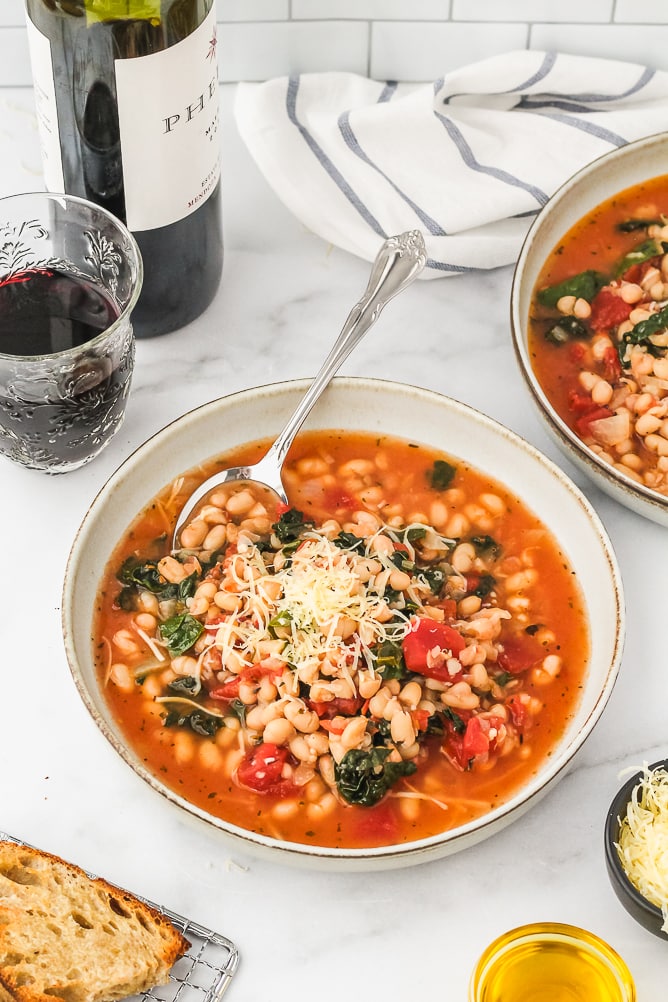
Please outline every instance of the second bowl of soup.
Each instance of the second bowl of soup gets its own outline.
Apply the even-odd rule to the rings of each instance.
[[[631,509],[662,524],[668,524],[668,176],[665,172],[668,137],[660,134],[613,151],[581,170],[552,197],[533,224],[520,254],[513,281],[511,311],[514,342],[522,373],[550,433],[572,461],[585,470],[603,490]]]

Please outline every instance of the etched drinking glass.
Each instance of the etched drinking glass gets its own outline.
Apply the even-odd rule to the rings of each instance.
[[[141,289],[144,266],[135,240],[119,219],[100,207],[75,196],[38,192],[0,198],[0,454],[23,466],[49,473],[61,473],[76,469],[94,458],[106,446],[122,424],[133,371],[135,347],[131,315]]]

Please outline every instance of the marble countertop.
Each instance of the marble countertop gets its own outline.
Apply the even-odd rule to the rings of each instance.
[[[307,871],[257,860],[213,832],[194,826],[144,786],[107,744],[84,708],[70,676],[61,635],[60,602],[65,565],[76,529],[99,488],[135,447],[186,410],[232,391],[281,379],[313,375],[367,281],[368,264],[329,246],[302,228],[273,195],[239,141],[231,114],[232,87],[223,87],[224,190],[226,258],[220,293],[206,314],[183,331],[138,344],[135,376],[124,427],[104,453],[82,470],[53,479],[0,460],[0,524],[2,528],[2,722],[0,726],[0,828],[58,854],[223,933],[238,945],[242,962],[226,997],[232,1002],[282,1002],[317,997],[320,1002],[340,1002],[342,995],[395,1002],[419,995],[454,1002],[465,1002],[470,972],[482,951],[494,937],[522,923],[547,920],[578,924],[603,937],[624,957],[636,981],[639,1002],[656,1002],[665,996],[667,944],[638,927],[617,902],[605,873],[602,826],[622,770],[668,754],[665,631],[667,531],[635,515],[601,493],[562,457],[546,435],[519,376],[509,334],[510,267],[483,275],[420,282],[388,307],[379,323],[344,366],[342,373],[402,380],[453,396],[504,423],[558,462],[594,504],[613,542],[625,583],[628,629],[621,674],[604,715],[561,782],[522,818],[487,841],[451,857],[401,870],[364,874]],[[31,90],[0,90],[0,195],[42,187]]]

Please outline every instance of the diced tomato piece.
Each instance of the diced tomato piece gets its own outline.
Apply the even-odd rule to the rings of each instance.
[[[608,288],[604,288],[593,298],[591,305],[591,314],[589,320],[589,324],[594,331],[608,331],[612,328],[618,326],[626,320],[634,308],[633,304],[626,303],[623,299]]]
[[[244,667],[235,677],[226,681],[222,685],[211,690],[209,694],[215,699],[234,699],[239,697],[239,687],[241,682],[258,685],[265,676],[272,680],[284,673],[285,663],[276,658],[267,658],[253,665]]]
[[[344,732],[345,728],[344,724],[340,722],[343,718],[339,718],[339,722],[335,723],[336,718],[331,719],[322,718],[320,721],[320,726],[326,731],[331,734],[340,735]]]
[[[589,394],[582,393],[577,390],[571,390],[568,397],[568,405],[571,412],[577,415],[581,415],[586,414],[597,407]]]
[[[438,602],[437,607],[443,610],[446,619],[453,619],[456,617],[457,607],[457,602],[453,599],[443,599]]]
[[[581,363],[585,357],[587,350],[584,344],[580,341],[573,341],[568,347],[568,351],[571,361],[575,363]]]
[[[507,700],[505,705],[510,713],[512,722],[518,731],[522,732],[526,724],[528,715],[528,711],[525,703],[516,696],[513,696]]]
[[[579,435],[584,438],[591,435],[591,430],[590,426],[592,422],[613,416],[613,411],[606,407],[595,407],[594,409],[578,418],[576,422],[576,429]]]
[[[603,357],[603,376],[609,383],[614,383],[621,377],[622,369],[618,352],[611,344],[605,351]]]
[[[430,715],[429,711],[424,709],[416,709],[410,711],[410,716],[414,726],[417,731],[426,731],[429,723]]]
[[[355,716],[362,706],[364,700],[360,697],[354,697],[348,698],[338,697],[328,701],[315,701],[306,699],[305,702],[310,709],[314,710],[321,720],[330,720],[336,716]]]
[[[623,273],[621,277],[626,281],[631,283],[640,284],[642,280],[649,270],[659,266],[661,257],[658,255],[640,263],[634,264]]]
[[[487,758],[490,752],[496,751],[497,745],[497,733],[503,722],[501,718],[496,716],[488,717],[472,716],[467,720],[465,732],[461,735],[454,734],[449,736],[444,745],[445,754],[460,768],[464,770],[471,766],[475,758]]]
[[[634,264],[624,272],[622,276],[625,281],[637,284],[639,283],[642,277],[642,264]]]
[[[506,636],[502,638],[503,649],[498,656],[497,663],[502,670],[514,675],[522,673],[532,667],[544,657],[544,651],[541,645],[532,637],[524,633]]]
[[[608,408],[597,405],[588,394],[583,394],[576,390],[572,390],[569,394],[568,401],[569,408],[577,417],[575,423],[576,430],[581,437],[585,437],[590,434],[590,430],[589,426],[591,422],[599,419],[612,416],[613,412]]]
[[[332,487],[325,491],[323,499],[323,505],[328,510],[334,510],[341,509],[352,510],[359,507],[359,502],[348,492],[338,487]]]
[[[451,676],[445,662],[450,655],[456,658],[465,646],[465,641],[454,628],[446,624],[427,618],[417,618],[403,641],[402,649],[406,666],[409,671],[442,681],[455,681],[461,674]],[[446,658],[439,658],[439,653],[443,654]]]
[[[239,674],[240,679],[246,682],[253,683],[258,683],[265,677],[273,679],[283,674],[285,667],[285,663],[275,658],[268,658],[253,665],[244,667]]]
[[[237,779],[240,785],[260,793],[286,793],[288,787],[292,788],[292,784],[288,781],[287,786],[282,777],[283,768],[288,758],[289,753],[287,749],[274,744],[265,742],[253,748],[239,764],[237,771]]]
[[[486,754],[489,749],[489,744],[488,729],[483,728],[483,722],[480,717],[471,717],[466,726],[466,730],[463,737],[462,746],[464,752],[468,758]]]
[[[239,690],[240,680],[239,676],[235,676],[214,689],[210,690],[209,694],[213,699],[222,700],[232,700],[239,697]]]
[[[447,737],[442,746],[443,751],[448,759],[455,765],[462,770],[466,770],[471,765],[471,757],[466,755],[463,748],[463,737],[455,734],[452,734]]]

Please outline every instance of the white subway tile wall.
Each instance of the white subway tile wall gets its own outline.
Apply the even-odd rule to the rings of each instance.
[[[220,45],[220,75],[222,81],[261,80],[298,72],[349,71],[379,79],[430,80],[440,77],[450,69],[509,49],[546,49],[634,61],[668,71],[668,0],[471,0],[216,0]],[[23,0],[0,0],[0,86],[28,86],[31,82]]]
[[[371,60],[369,75],[375,79],[390,79],[412,81],[422,81],[440,78],[448,71],[477,60],[514,49],[527,48],[528,30],[525,24],[459,23],[448,21],[430,24],[428,32],[421,23],[377,21],[372,26]]]
[[[613,0],[556,0],[453,0],[452,16],[454,20],[473,21],[510,21],[530,23],[537,22],[609,22],[612,18]]]

